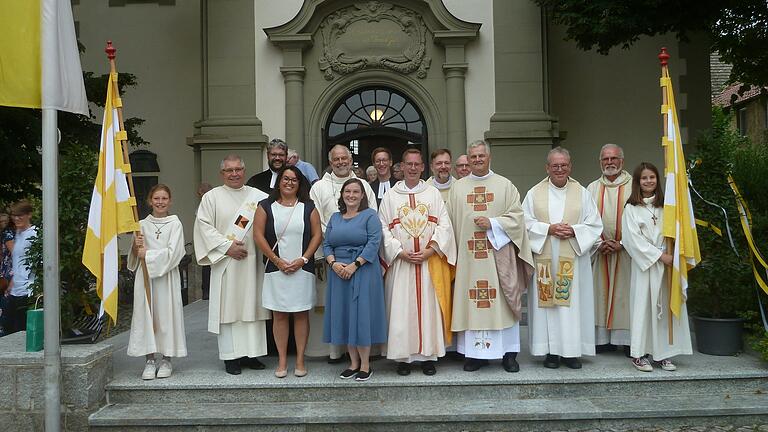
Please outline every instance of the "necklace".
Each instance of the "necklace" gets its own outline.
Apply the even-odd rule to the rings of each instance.
[[[646,206],[643,207],[646,209],[650,214],[651,212],[651,217],[654,227],[657,223],[658,218],[656,215],[655,207],[651,207],[654,209],[652,210],[650,209]]]
[[[170,222],[158,223],[157,223],[150,221],[155,228],[156,239],[159,239],[161,232],[165,225],[166,225]]]

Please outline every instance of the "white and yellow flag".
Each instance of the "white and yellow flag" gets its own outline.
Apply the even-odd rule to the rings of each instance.
[[[670,308],[675,317],[679,317],[682,304],[687,298],[688,270],[696,266],[701,260],[693,207],[688,185],[688,179],[671,79],[666,64],[663,64],[660,83],[662,90],[663,98],[661,113],[665,120],[665,134],[662,140],[665,157],[665,190],[663,216],[663,236],[674,241],[673,260],[670,294]]]
[[[0,0],[0,105],[33,108],[46,108],[88,115],[88,107],[76,38],[70,0]]]
[[[134,217],[133,208],[136,204],[135,198],[131,197],[125,175],[130,172],[130,163],[123,158],[122,142],[127,140],[126,132],[121,130],[117,108],[121,107],[122,103],[117,92],[117,73],[112,72],[108,81],[107,93],[101,137],[98,171],[92,196],[82,262],[97,279],[97,291],[102,303],[100,315],[106,312],[115,323],[117,318],[118,292],[118,255],[117,234],[138,231],[139,227]]]

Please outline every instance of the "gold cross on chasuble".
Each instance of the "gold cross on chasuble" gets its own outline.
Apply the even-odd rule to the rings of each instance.
[[[477,186],[479,187],[474,187],[473,192],[467,195],[467,203],[472,205],[474,211],[486,211],[488,207],[487,208],[487,203],[494,202],[494,194],[491,192],[486,192],[486,186]]]
[[[490,288],[488,280],[477,280],[476,285],[472,288],[469,289],[469,298],[474,301],[477,308],[490,308],[493,302],[495,301],[497,292],[496,288]]]

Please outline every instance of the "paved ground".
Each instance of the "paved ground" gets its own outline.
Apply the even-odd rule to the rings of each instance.
[[[392,385],[406,381],[410,383],[463,382],[469,383],[565,381],[599,381],[693,379],[697,377],[713,377],[717,378],[741,376],[768,377],[768,369],[765,364],[752,355],[729,357],[710,356],[696,352],[691,356],[680,356],[676,361],[678,372],[667,372],[657,368],[653,373],[639,372],[632,367],[629,360],[620,352],[607,353],[583,358],[584,367],[580,370],[571,370],[564,367],[554,370],[546,369],[541,365],[542,357],[531,357],[528,353],[527,328],[521,328],[522,350],[519,356],[521,372],[514,374],[505,373],[498,361],[474,373],[463,372],[461,360],[442,359],[438,364],[438,374],[432,377],[424,376],[416,365],[411,376],[402,377],[395,374],[395,362],[384,359],[373,362],[374,376],[372,380],[379,385]],[[307,363],[309,375],[303,378],[297,378],[290,375],[284,379],[276,379],[272,373],[277,363],[277,357],[267,357],[262,359],[267,366],[265,371],[244,370],[241,376],[227,375],[223,369],[223,362],[218,359],[216,336],[206,331],[207,301],[198,301],[185,307],[185,319],[189,357],[174,360],[174,375],[168,379],[154,381],[152,385],[175,387],[193,387],[215,385],[288,385],[292,383],[316,386],[341,383],[338,373],[345,368],[345,364],[328,364],[326,359],[310,359]],[[114,356],[114,381],[124,384],[146,385],[139,379],[144,363],[142,359],[129,357],[125,354],[128,338],[127,332],[114,337],[109,341],[117,347]]]

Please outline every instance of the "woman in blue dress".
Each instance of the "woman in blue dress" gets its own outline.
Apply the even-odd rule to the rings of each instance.
[[[370,208],[360,179],[352,178],[343,183],[339,201],[339,212],[332,215],[327,225],[323,247],[327,262],[333,271],[329,273],[324,328],[324,342],[336,345],[347,345],[352,364],[339,375],[343,379],[354,378],[358,381],[367,381],[373,373],[369,363],[371,345],[386,343],[387,327],[382,273],[378,258],[378,254],[382,233],[381,224],[375,211]]]

